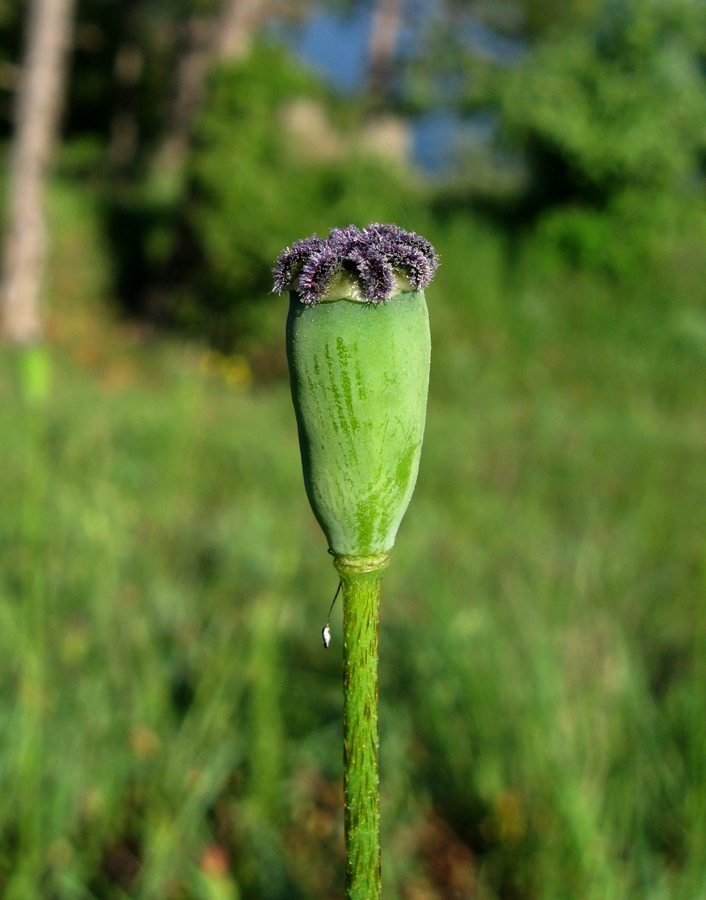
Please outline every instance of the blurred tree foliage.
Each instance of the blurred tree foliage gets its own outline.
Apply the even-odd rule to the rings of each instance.
[[[630,187],[676,189],[690,186],[699,172],[706,139],[706,84],[703,69],[705,15],[703,9],[693,4],[659,0],[625,0],[605,6],[589,26],[568,28],[563,34],[536,42],[521,64],[501,77],[500,114],[506,133],[533,159],[538,187],[552,200],[578,197],[591,201],[603,201]]]
[[[428,86],[443,70],[445,85],[455,84],[455,103],[464,113],[490,112],[496,123],[496,151],[508,152],[525,167],[524,185],[513,196],[499,195],[495,201],[503,227],[521,236],[537,269],[568,267],[596,269],[622,280],[643,278],[646,270],[668,281],[688,248],[692,264],[703,255],[696,247],[706,232],[703,181],[704,152],[706,145],[706,7],[688,0],[523,0],[515,4],[450,3],[454,17],[432,27],[425,52],[411,68],[412,93],[418,103],[438,102],[438,94]],[[509,49],[486,38],[488,33],[515,41]],[[442,61],[444,46],[453,47]]]
[[[268,333],[269,266],[278,249],[305,233],[326,230],[334,224],[390,218],[418,228],[426,213],[409,172],[357,153],[355,137],[370,110],[364,95],[354,101],[330,95],[305,68],[274,46],[262,42],[246,60],[212,70],[200,111],[191,124],[194,145],[183,174],[170,182],[156,161],[170,125],[178,72],[194,21],[218,16],[218,0],[79,0],[71,89],[67,105],[64,173],[94,179],[103,200],[107,233],[111,242],[116,290],[128,310],[201,333],[224,347]],[[520,0],[503,3],[449,0],[429,16],[422,38],[401,53],[390,108],[401,117],[443,104],[486,115],[495,125],[496,143],[469,157],[453,184],[427,184],[425,197],[438,193],[435,214],[477,214],[490,197],[495,226],[525,242],[538,267],[593,267],[619,278],[640,277],[646,265],[661,268],[688,238],[692,257],[704,227],[702,176],[706,131],[706,8],[689,0]],[[20,0],[3,0],[0,9],[0,128],[6,135],[23,8]],[[285,125],[286,110],[302,100],[316,107],[319,117],[335,124],[337,150],[318,152],[314,135],[305,153],[294,145]],[[281,2],[275,9],[279,15],[306,15],[303,4]]]
[[[563,31],[552,28],[531,46],[521,64],[498,75],[499,112],[504,135],[529,163],[531,173],[526,207],[538,225],[532,239],[537,259],[602,270],[621,279],[641,278],[646,267],[659,277],[672,278],[685,243],[691,245],[706,233],[702,175],[706,130],[706,84],[704,66],[706,15],[702,5],[660,0],[624,0],[593,5],[592,16],[584,3],[574,21]]]

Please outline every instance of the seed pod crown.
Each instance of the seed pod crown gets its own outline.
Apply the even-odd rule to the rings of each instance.
[[[342,229],[334,228],[326,239],[314,236],[296,242],[281,253],[273,270],[274,280],[273,292],[280,293],[287,290],[297,290],[302,303],[313,306],[322,301],[329,290],[345,276],[360,285],[361,300],[376,305],[382,305],[399,291],[399,275],[409,283],[410,289],[423,290],[431,281],[438,265],[438,258],[431,243],[413,232],[408,232],[395,225],[374,223],[362,230],[352,225]]]

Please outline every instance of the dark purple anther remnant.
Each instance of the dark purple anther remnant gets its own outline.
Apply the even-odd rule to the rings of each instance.
[[[293,288],[295,280],[301,301],[309,306],[320,302],[337,277],[346,274],[359,280],[364,301],[374,304],[381,304],[390,299],[395,291],[395,274],[402,274],[416,290],[422,290],[429,284],[440,262],[430,242],[414,233],[406,231],[393,224],[375,224],[361,230],[352,225],[342,229],[334,228],[327,239],[320,239],[316,235],[295,243],[281,253],[273,270],[275,294]]]

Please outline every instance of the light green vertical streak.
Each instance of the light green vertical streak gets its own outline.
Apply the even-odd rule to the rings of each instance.
[[[45,570],[43,565],[31,565],[29,559],[42,557],[45,548],[51,461],[47,451],[47,420],[46,403],[49,398],[49,360],[43,347],[20,348],[17,357],[18,386],[23,402],[22,440],[24,445],[25,473],[18,537],[23,547],[29,551],[21,571],[20,619],[22,631],[22,663],[17,700],[16,755],[12,774],[18,825],[18,866],[9,879],[3,896],[10,900],[18,900],[39,895],[46,862],[46,818],[47,798],[44,792],[44,748],[47,708],[46,647],[47,621]]]
[[[370,558],[335,557],[335,564],[341,579],[343,599],[343,672],[344,706],[343,712],[346,867],[346,900],[379,900],[381,889],[381,867],[379,822],[378,711],[378,636],[380,585],[383,572],[390,559],[384,555]]]

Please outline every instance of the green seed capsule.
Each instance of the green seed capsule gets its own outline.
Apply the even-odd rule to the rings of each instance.
[[[310,306],[302,303],[296,290],[291,292],[287,329],[287,347],[293,400],[297,419],[306,490],[314,512],[334,554],[355,557],[381,555],[391,549],[416,483],[424,429],[430,365],[430,338],[428,312],[423,291],[401,292],[380,306],[343,298]]]

